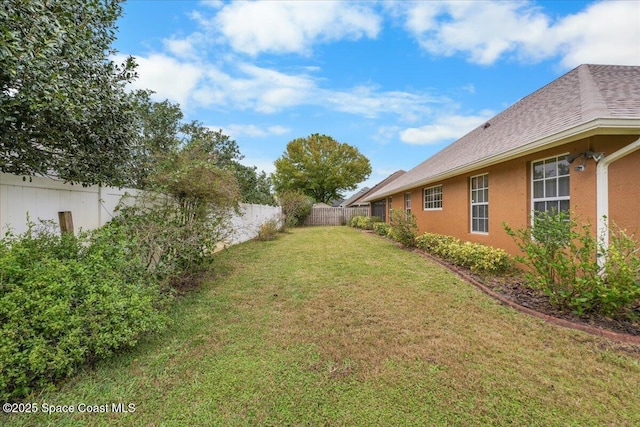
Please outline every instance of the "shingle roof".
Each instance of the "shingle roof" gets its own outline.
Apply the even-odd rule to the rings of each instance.
[[[470,132],[384,187],[368,194],[364,200],[369,201],[417,186],[455,175],[475,166],[480,167],[503,161],[505,156],[543,148],[569,135],[568,130],[575,130],[575,135],[605,125],[634,128],[640,133],[640,66],[594,65],[586,64],[578,67],[524,98],[488,121]],[[608,124],[601,119],[610,119]]]
[[[390,183],[406,173],[406,171],[402,170],[398,170],[387,177],[383,180],[379,182],[366,192],[360,195],[358,199],[354,200],[353,203],[360,202],[367,202],[369,194],[373,194]]]
[[[364,188],[360,190],[347,199],[340,203],[340,207],[348,207],[353,204],[371,189],[368,187],[364,187]]]

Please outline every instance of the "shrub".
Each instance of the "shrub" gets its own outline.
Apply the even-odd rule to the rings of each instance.
[[[356,227],[362,229],[370,229],[372,226],[371,219],[367,216],[356,216],[357,220]]]
[[[305,220],[311,213],[313,202],[309,197],[305,195],[300,191],[286,191],[278,195],[279,202],[285,216],[285,227],[294,227],[303,225]]]
[[[7,235],[0,243],[0,400],[6,401],[23,397],[33,390],[70,375],[83,363],[108,356],[117,349],[134,345],[144,333],[163,329],[166,318],[163,314],[163,306],[167,299],[134,252],[136,241],[117,224],[112,223],[90,234],[58,236],[47,230],[35,232],[32,224],[25,234],[19,236]]]
[[[270,219],[263,223],[261,226],[256,239],[262,241],[273,240],[276,238],[280,228],[278,219]]]
[[[417,228],[415,217],[413,214],[407,214],[406,212],[398,210],[394,210],[391,217],[391,223],[388,232],[389,237],[407,247],[413,247],[415,244],[415,239]]]
[[[387,236],[390,228],[390,225],[384,222],[375,222],[373,225],[373,229],[376,234],[383,236]]]
[[[480,244],[468,242],[462,242],[453,236],[449,236],[432,233],[426,233],[416,238],[416,247],[434,255],[438,256],[456,265],[467,267],[476,272],[502,273],[508,270],[511,265],[510,257],[504,250]]]
[[[352,227],[369,230],[373,230],[373,226],[375,222],[380,222],[382,218],[376,217],[372,217],[360,215],[361,216],[355,216],[351,218],[350,222],[350,226]]]
[[[638,242],[614,225],[607,231],[610,235],[610,246],[605,249],[601,239],[597,239],[590,231],[591,227],[588,223],[580,224],[567,213],[539,213],[534,218],[532,226],[514,231],[505,224],[505,229],[525,255],[515,258],[532,270],[527,273],[528,285],[542,290],[556,306],[573,309],[577,313],[597,312],[612,317],[633,316],[631,308],[640,301],[640,260],[638,256]],[[603,259],[602,265],[598,265],[598,258]]]
[[[123,228],[132,238],[136,246],[132,250],[142,261],[145,267],[152,271],[163,282],[183,283],[186,278],[200,274],[210,263],[212,255],[219,243],[227,239],[231,231],[230,220],[233,209],[209,206],[202,212],[196,215],[175,199],[152,193],[146,193],[136,199],[136,205],[119,207],[119,215],[111,221]]]

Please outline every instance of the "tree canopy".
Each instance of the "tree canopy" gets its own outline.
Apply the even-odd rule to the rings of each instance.
[[[299,190],[316,201],[326,203],[344,197],[343,191],[353,190],[357,188],[357,184],[368,178],[371,172],[370,162],[357,148],[345,143],[340,143],[328,135],[313,134],[305,138],[297,138],[288,143],[284,154],[275,161],[276,170],[272,177],[275,189],[279,192]]]
[[[135,132],[132,103],[124,88],[125,84],[135,78],[135,62],[130,58],[120,66],[108,59],[115,51],[110,47],[115,37],[116,21],[122,11],[118,0],[5,0],[0,5],[0,120],[3,130],[0,134],[0,171],[22,175],[54,175],[71,182],[120,184],[123,176],[122,167],[129,162],[129,144]]]
[[[246,203],[275,204],[269,177],[264,172],[258,173],[257,168],[244,165],[240,163],[243,158],[237,142],[220,130],[214,130],[197,121],[183,122],[183,114],[179,105],[168,101],[156,102],[151,99],[152,91],[139,91],[133,94],[135,101],[137,132],[133,143],[131,161],[127,171],[127,185],[137,188],[152,188],[158,183],[153,181],[152,176],[159,168],[166,169],[177,154],[184,150],[191,150],[200,155],[212,166],[231,172],[231,179],[235,178],[241,194],[241,200]]]

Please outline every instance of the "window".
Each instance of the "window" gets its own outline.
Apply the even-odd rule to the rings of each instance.
[[[488,189],[489,181],[488,174],[471,177],[471,232],[488,233],[489,231],[489,212],[488,208],[489,204],[488,193]]]
[[[533,214],[540,212],[569,212],[570,189],[569,180],[570,167],[565,155],[537,161],[532,163],[532,206]]]
[[[411,213],[411,193],[405,193],[404,197],[405,205],[405,211],[408,217]]]
[[[383,222],[386,221],[386,201],[384,198],[383,200],[379,200],[371,203],[371,216],[380,218]]]
[[[427,210],[442,209],[442,185],[432,187],[424,189],[424,209]]]

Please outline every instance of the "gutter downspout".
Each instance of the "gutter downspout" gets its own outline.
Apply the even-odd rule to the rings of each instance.
[[[609,203],[608,168],[610,164],[640,149],[640,138],[634,142],[605,157],[597,163],[596,178],[597,222],[597,235],[601,238],[602,247],[605,251],[608,249],[609,237],[608,233],[609,225]],[[605,261],[603,257],[598,257],[598,264],[602,267]]]

